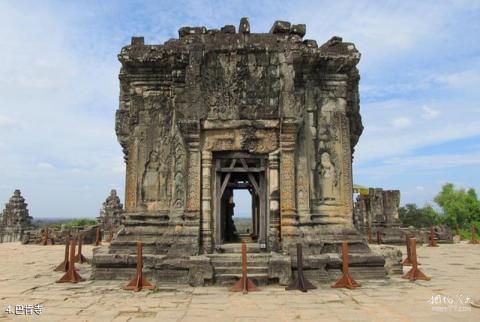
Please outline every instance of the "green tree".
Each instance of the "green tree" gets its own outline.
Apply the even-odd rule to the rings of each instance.
[[[65,224],[65,227],[69,227],[69,228],[73,227],[86,226],[96,225],[97,223],[95,220],[87,218],[81,218],[79,219],[74,219],[69,222]]]
[[[403,226],[425,227],[429,227],[438,223],[439,217],[438,213],[435,211],[431,205],[427,205],[419,209],[415,203],[409,203],[404,206],[399,208],[399,218]]]
[[[441,191],[437,195],[434,200],[442,209],[441,222],[446,224],[452,228],[456,228],[457,224],[461,228],[466,228],[473,223],[480,221],[480,201],[479,201],[475,190],[471,188],[466,191],[463,189],[455,189],[455,187],[452,183],[448,183],[443,186]]]

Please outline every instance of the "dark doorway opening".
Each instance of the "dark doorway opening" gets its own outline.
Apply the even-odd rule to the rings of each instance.
[[[257,242],[265,246],[266,235],[265,182],[265,157],[242,153],[215,154],[216,177],[215,192],[215,242],[218,247],[224,243]],[[249,216],[244,212],[242,217],[247,217],[242,223],[241,213],[235,211],[236,206],[235,201],[235,193],[241,194],[242,191],[247,191],[251,198],[243,198],[242,202],[249,202]],[[250,216],[250,224],[247,223]],[[250,227],[245,228],[245,224]]]

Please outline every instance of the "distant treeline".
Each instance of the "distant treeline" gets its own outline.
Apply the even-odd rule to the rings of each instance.
[[[399,208],[399,218],[404,226],[427,227],[438,224],[443,224],[453,229],[460,229],[467,236],[473,223],[479,230],[480,226],[480,201],[475,190],[471,188],[467,190],[463,189],[456,189],[452,183],[448,183],[443,186],[441,191],[437,194],[433,201],[438,205],[441,210],[437,211],[429,204],[419,208],[416,204],[412,203]]]
[[[59,229],[62,225],[67,228],[83,226],[88,226],[97,224],[97,222],[90,218],[71,219],[63,218],[41,218],[37,219],[34,219],[33,222],[36,226],[43,227],[55,228]]]

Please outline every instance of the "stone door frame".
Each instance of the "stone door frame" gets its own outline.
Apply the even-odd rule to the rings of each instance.
[[[225,190],[230,183],[231,175],[235,173],[245,173],[248,177],[248,181],[253,187],[252,191],[258,198],[258,221],[259,226],[257,243],[266,250],[268,241],[267,228],[269,223],[267,212],[267,165],[268,155],[247,153],[249,152],[234,152],[218,153],[213,156],[213,161],[215,174],[212,197],[213,195],[214,233],[213,231],[215,249],[221,248],[224,242],[222,235],[222,205],[221,201],[224,194]],[[252,167],[247,164],[246,160],[256,160],[256,164]],[[228,167],[222,166],[221,161],[227,160]],[[258,173],[258,180],[254,177]],[[252,219],[256,215],[252,214]]]

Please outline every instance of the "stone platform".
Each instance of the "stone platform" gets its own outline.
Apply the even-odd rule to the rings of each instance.
[[[193,286],[200,286],[217,284],[221,285],[232,284],[241,277],[241,244],[226,244],[215,253],[196,256],[174,256],[166,254],[159,255],[143,254],[144,270],[147,278],[160,283],[167,282],[187,283]],[[274,284],[287,285],[296,273],[296,256],[291,256],[276,252],[263,252],[258,244],[247,244],[247,266],[249,275],[258,285]],[[133,251],[129,254],[112,254],[107,245],[95,249],[92,263],[93,267],[92,277],[99,280],[104,279],[108,280],[125,279],[134,274],[136,265],[136,255]],[[327,283],[336,279],[340,274],[342,262],[339,254],[334,252],[329,253],[304,255],[304,271],[307,278],[320,283]],[[387,275],[384,259],[382,255],[372,252],[367,247],[365,252],[353,252],[350,256],[351,274],[358,279],[384,279]]]
[[[296,291],[285,291],[284,287],[276,285],[261,287],[261,291],[245,295],[228,292],[228,286],[191,287],[183,284],[156,283],[157,289],[153,291],[132,292],[121,289],[130,279],[110,281],[89,280],[91,266],[87,264],[77,265],[79,274],[88,280],[77,284],[55,284],[62,274],[52,270],[63,257],[63,245],[50,246],[24,245],[17,243],[0,244],[0,257],[2,261],[0,268],[0,321],[139,321],[176,321],[180,322],[211,321],[324,321],[440,321],[478,321],[480,310],[469,305],[430,304],[432,297],[443,296],[455,299],[458,294],[463,300],[467,297],[480,301],[480,279],[476,278],[480,265],[477,246],[465,244],[445,244],[435,248],[418,246],[418,254],[423,272],[433,279],[428,282],[408,282],[395,275],[383,280],[360,280],[361,288],[353,290],[333,289],[327,284],[316,284],[318,289],[303,293]],[[32,316],[22,316],[10,315],[5,312],[6,306],[15,304],[32,305],[39,304],[43,305],[43,314]],[[83,251],[88,258],[92,257],[92,246],[85,245]],[[404,251],[401,246],[382,246]],[[377,245],[371,248],[376,251]]]

